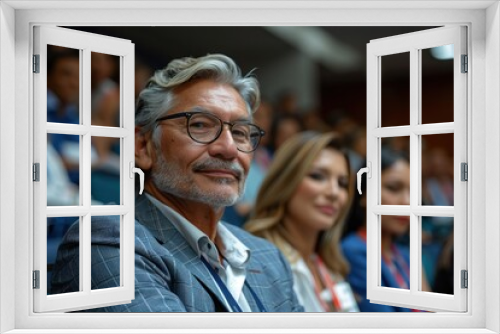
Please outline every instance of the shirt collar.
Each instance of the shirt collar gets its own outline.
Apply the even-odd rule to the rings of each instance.
[[[173,225],[184,237],[190,246],[198,256],[205,254],[210,262],[215,263],[219,263],[219,256],[216,245],[210,240],[208,236],[191,223],[184,217],[174,210],[149,194],[145,193],[147,197]],[[245,245],[225,226],[220,221],[217,225],[217,232],[215,241],[222,255],[232,267],[240,268],[244,268],[248,262],[250,257],[250,249]]]

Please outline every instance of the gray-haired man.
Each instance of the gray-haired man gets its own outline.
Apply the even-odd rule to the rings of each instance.
[[[210,55],[202,58],[185,58],[172,61],[165,69],[156,72],[139,96],[136,112],[136,165],[146,173],[145,195],[136,198],[135,283],[136,293],[133,303],[99,309],[103,311],[160,312],[213,312],[217,311],[244,312],[289,312],[302,310],[293,291],[292,276],[287,262],[274,246],[233,226],[220,222],[225,206],[233,205],[242,194],[253,153],[264,132],[252,123],[252,113],[257,109],[260,99],[258,83],[253,76],[243,77],[235,63],[225,55]],[[119,272],[119,222],[109,218],[91,221],[101,231],[92,238],[92,263],[106,269],[92,277],[93,289],[108,288]],[[78,262],[71,265],[72,252],[78,252],[78,247],[70,247],[78,237],[76,228],[69,231],[60,249],[52,283],[54,292],[71,291],[71,283],[77,281],[59,264],[78,266]]]

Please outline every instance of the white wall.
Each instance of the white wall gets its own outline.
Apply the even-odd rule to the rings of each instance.
[[[498,85],[500,80],[500,66],[499,62],[500,52],[500,5],[496,3],[488,8],[486,14],[486,68],[489,73],[495,73],[486,77],[486,116],[485,173],[487,178],[485,207],[487,219],[495,223],[487,224],[486,239],[487,248],[494,249],[490,254],[486,254],[487,257],[491,256],[495,260],[495,265],[487,265],[485,274],[486,284],[489,288],[486,292],[486,328],[500,333],[500,309],[498,303],[500,296],[500,248],[498,243],[500,232],[500,167],[500,100],[499,91],[490,88]]]
[[[0,292],[0,333],[14,328],[14,308],[11,301],[14,300],[14,259],[11,255],[6,257],[2,254],[14,254],[14,240],[15,212],[14,191],[15,187],[14,178],[15,173],[14,126],[11,115],[15,110],[14,102],[15,56],[15,14],[14,9],[0,1],[0,42],[1,46],[0,52],[0,168],[0,256]]]
[[[256,73],[261,84],[262,92],[264,96],[270,98],[273,103],[278,95],[286,91],[290,90],[297,94],[299,107],[302,110],[308,110],[319,105],[319,89],[318,85],[319,79],[319,74],[316,63],[301,52],[294,51],[281,58],[269,64],[264,68],[258,69]]]

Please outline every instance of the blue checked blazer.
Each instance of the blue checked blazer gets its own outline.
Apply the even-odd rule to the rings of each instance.
[[[208,312],[227,311],[221,295],[210,273],[184,238],[165,216],[144,196],[140,196],[136,198],[135,227],[135,298],[132,303],[89,310],[99,312]],[[235,226],[224,224],[234,235],[252,251],[247,268],[246,279],[268,312],[288,312],[303,311],[293,290],[292,274],[286,260],[276,247],[263,239],[255,237]],[[119,246],[120,224],[118,217],[92,217],[92,290],[119,286],[119,272],[120,254]],[[51,293],[78,291],[79,278],[78,241],[78,225],[73,225],[65,236],[59,248],[51,284]],[[242,289],[253,312],[258,310],[257,305],[246,284]]]

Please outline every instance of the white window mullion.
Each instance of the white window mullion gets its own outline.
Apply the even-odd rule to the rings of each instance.
[[[367,190],[366,194],[367,198],[367,208],[366,212],[367,218],[366,227],[368,236],[378,236],[380,231],[379,216],[374,212],[374,208],[381,203],[377,202],[377,194],[380,188],[376,181],[379,176],[379,150],[380,140],[374,132],[381,125],[381,116],[378,111],[381,107],[381,78],[380,74],[381,70],[381,59],[375,55],[370,43],[367,47],[367,96],[373,98],[372,103],[367,103],[367,163],[372,167],[371,178],[367,178]],[[380,284],[380,238],[378,237],[367,238],[367,298],[372,299],[374,293]]]
[[[415,128],[419,123],[421,104],[421,92],[420,63],[419,50],[415,48],[410,50],[410,128]],[[419,279],[421,268],[421,253],[419,224],[420,220],[418,216],[412,213],[410,216],[410,227],[409,231],[410,235],[410,291],[413,294],[419,290]],[[410,207],[416,207],[419,203],[419,197],[421,193],[420,172],[420,156],[419,137],[413,132],[409,135],[410,143]]]
[[[79,245],[80,249],[80,272],[81,290],[87,294],[91,292],[91,241],[90,243],[91,235],[91,217],[90,213],[83,216],[82,223],[80,227],[80,241]],[[83,282],[81,281],[83,276]]]
[[[123,187],[121,200],[128,213],[121,218],[122,223],[121,234],[121,253],[122,257],[121,268],[121,285],[126,290],[124,294],[130,299],[134,299],[134,284],[135,274],[134,261],[125,261],[125,259],[135,259],[135,237],[134,233],[135,213],[135,188],[134,175],[130,170],[131,166],[135,166],[135,153],[134,149],[129,150],[124,147],[135,148],[135,117],[124,117],[124,115],[135,115],[135,94],[133,85],[125,85],[124,83],[134,81],[134,72],[123,69],[134,68],[135,62],[134,52],[130,52],[126,57],[120,57],[121,69],[120,77],[121,81],[120,85],[121,93],[120,107],[122,111],[120,119],[121,127],[128,132],[121,141],[122,152],[123,151],[121,167],[121,183]],[[133,196],[125,196],[125,194],[133,194]]]

